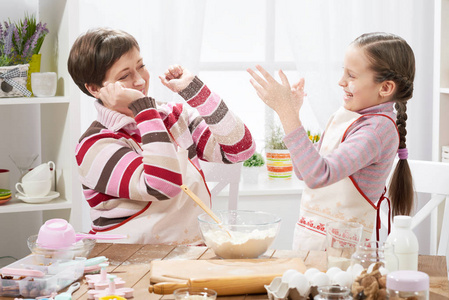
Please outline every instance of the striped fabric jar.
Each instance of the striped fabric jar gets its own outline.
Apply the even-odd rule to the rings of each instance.
[[[266,163],[267,167],[268,175],[270,179],[291,179],[292,173],[293,168],[289,150],[285,149],[279,150],[266,149]]]

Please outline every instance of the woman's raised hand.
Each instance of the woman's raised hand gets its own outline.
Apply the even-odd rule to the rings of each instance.
[[[129,104],[138,99],[144,97],[144,94],[140,91],[135,89],[125,88],[123,84],[119,82],[111,83],[106,81],[103,86],[99,91],[99,98],[103,103],[104,106],[108,108],[119,112],[132,117],[132,113],[128,106]]]
[[[164,74],[164,76],[159,76],[162,83],[164,85],[174,92],[178,93],[183,90],[191,83],[194,78],[194,75],[186,69],[178,65],[171,65]]]

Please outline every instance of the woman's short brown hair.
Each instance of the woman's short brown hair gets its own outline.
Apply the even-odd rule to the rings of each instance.
[[[117,30],[106,28],[95,28],[88,31],[77,38],[71,49],[68,60],[68,70],[72,78],[79,88],[87,95],[92,96],[86,88],[84,84],[93,84],[101,87],[107,72],[120,57],[135,47],[140,50],[139,46],[135,38],[128,33],[121,30]]]

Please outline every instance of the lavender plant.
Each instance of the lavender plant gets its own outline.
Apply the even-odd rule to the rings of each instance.
[[[9,24],[5,22],[5,27],[3,28],[0,22],[0,66],[7,66],[12,64],[12,42],[13,34],[15,26],[14,25],[10,26]]]
[[[4,65],[23,64],[29,63],[33,54],[38,54],[40,50],[45,37],[49,31],[46,26],[46,24],[38,23],[33,15],[31,16],[26,15],[24,19],[14,23],[5,21],[3,27],[0,23],[0,66]]]

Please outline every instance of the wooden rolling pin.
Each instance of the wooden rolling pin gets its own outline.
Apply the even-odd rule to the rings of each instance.
[[[211,289],[216,291],[218,295],[232,295],[255,294],[259,294],[266,293],[264,285],[269,285],[274,278],[278,276],[283,276],[280,274],[275,276],[271,275],[253,276],[239,276],[231,277],[231,276],[219,278],[197,279],[193,278],[183,282],[163,282],[150,285],[149,292],[152,293],[165,295],[166,294],[172,294],[177,288],[194,287],[199,287]]]

